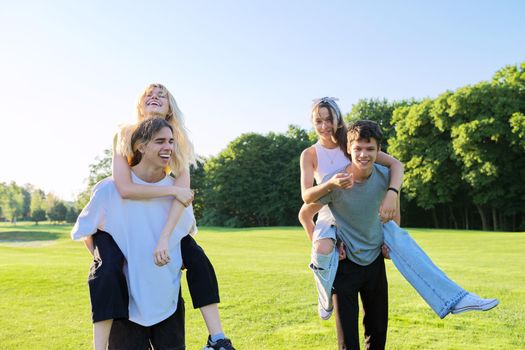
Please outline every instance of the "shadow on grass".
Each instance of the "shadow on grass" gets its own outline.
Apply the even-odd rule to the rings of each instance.
[[[23,242],[40,241],[44,241],[55,240],[59,238],[59,234],[50,232],[46,232],[16,231],[7,231],[3,232],[0,232],[0,242]]]

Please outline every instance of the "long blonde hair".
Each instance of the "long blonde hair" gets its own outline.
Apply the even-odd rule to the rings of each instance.
[[[189,166],[196,164],[194,149],[193,145],[188,136],[188,133],[185,127],[182,113],[178,107],[176,102],[173,96],[165,86],[161,84],[149,84],[140,95],[138,99],[136,108],[137,112],[137,123],[130,125],[125,125],[121,127],[116,137],[115,147],[116,153],[125,156],[129,161],[133,156],[133,151],[131,143],[131,137],[134,131],[140,122],[150,117],[144,113],[143,106],[143,102],[145,98],[153,89],[158,88],[162,90],[166,95],[168,99],[169,109],[168,114],[163,118],[172,126],[174,137],[175,145],[170,164],[170,168],[174,175],[177,176],[184,171],[189,169]]]

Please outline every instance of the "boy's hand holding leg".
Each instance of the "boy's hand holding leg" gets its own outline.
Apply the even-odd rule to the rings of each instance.
[[[389,259],[390,259],[389,253],[389,249],[387,245],[383,244],[381,247],[381,251],[384,258]]]
[[[346,259],[346,254],[345,247],[343,242],[342,242],[338,245],[339,255],[339,259],[340,261]]]

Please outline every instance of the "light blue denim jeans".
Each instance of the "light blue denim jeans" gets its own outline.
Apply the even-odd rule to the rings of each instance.
[[[399,271],[440,318],[444,318],[467,292],[445,275],[443,271],[438,268],[426,254],[410,236],[407,232],[398,226],[393,220],[383,225],[384,243],[388,246],[391,260]]]
[[[314,230],[312,243],[311,262],[308,267],[313,271],[319,297],[319,302],[326,311],[333,309],[332,300],[332,290],[338,266],[339,258],[338,250],[335,246],[336,236],[336,227],[334,224],[334,220],[327,206],[324,206],[319,215],[320,219],[318,219]],[[334,240],[334,248],[331,254],[319,254],[315,251],[314,244],[317,240],[328,238]],[[325,209],[323,214],[324,207]]]

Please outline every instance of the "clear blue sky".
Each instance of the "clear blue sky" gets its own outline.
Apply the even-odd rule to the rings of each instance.
[[[392,99],[434,97],[447,90],[489,79],[500,67],[525,61],[525,1],[449,1],[272,1],[268,0],[174,1],[22,1],[3,1],[0,13],[0,150],[1,160],[0,181],[16,181],[19,185],[29,183],[69,200],[84,188],[89,164],[109,146],[118,124],[133,120],[135,102],[140,91],[150,82],[162,82],[173,92],[183,112],[197,151],[202,156],[216,155],[231,141],[244,132],[284,132],[290,123],[309,129],[308,111],[312,98],[329,95],[338,97],[343,111],[347,113],[360,98],[383,98]]]

